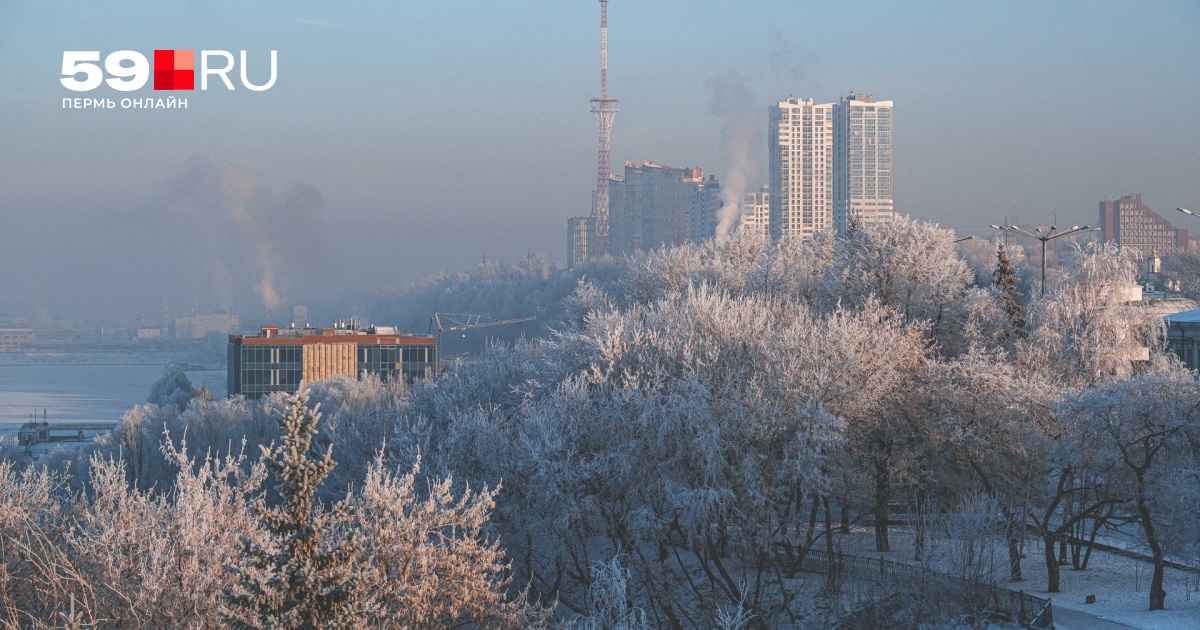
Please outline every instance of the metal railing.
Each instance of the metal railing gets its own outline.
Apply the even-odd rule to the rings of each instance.
[[[963,592],[963,602],[973,609],[982,611],[1020,623],[1022,627],[1040,630],[1052,630],[1054,626],[1051,600],[1026,593],[988,584],[973,584],[964,591],[962,581],[920,566],[836,552],[832,555],[823,550],[810,550],[799,564],[801,570],[829,575],[835,573],[841,577],[875,581],[888,590],[887,597],[856,610],[845,618],[842,628],[866,627],[890,610],[902,606],[902,601],[912,591],[924,586],[932,586],[946,592]]]

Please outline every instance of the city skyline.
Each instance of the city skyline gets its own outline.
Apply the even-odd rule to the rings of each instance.
[[[255,283],[241,279],[260,254],[232,237],[227,203],[188,184],[251,179],[258,192],[249,207],[280,250],[280,298],[285,304],[315,294],[396,288],[429,274],[472,266],[482,255],[506,261],[539,250],[565,264],[563,221],[589,212],[595,177],[595,131],[586,102],[597,94],[597,1],[575,3],[483,5],[371,6],[353,13],[315,4],[220,5],[206,10],[128,3],[98,7],[74,3],[68,17],[41,5],[0,4],[0,114],[13,123],[0,130],[0,199],[9,272],[0,283],[1,310],[93,310],[126,316],[153,310],[174,281],[204,287],[178,296],[176,303],[217,303],[229,283],[236,306],[257,309]],[[905,9],[879,4],[846,7],[820,2],[806,9],[805,22],[829,26],[795,33],[780,25],[791,4],[659,3],[649,6],[613,0],[610,4],[610,90],[621,97],[621,122],[612,134],[612,159],[700,165],[726,185],[731,165],[727,130],[750,129],[754,148],[743,193],[767,182],[764,109],[790,93],[826,101],[853,91],[882,95],[903,104],[896,143],[895,211],[975,234],[1004,214],[1030,220],[1091,221],[1097,200],[1141,192],[1152,208],[1199,207],[1200,132],[1191,115],[1200,87],[1193,41],[1200,24],[1200,10],[1186,3],[963,7],[932,2]],[[261,95],[195,93],[186,112],[63,111],[58,73],[64,49],[151,50],[157,47],[225,48],[260,55],[279,49],[280,83]],[[855,26],[854,46],[838,45],[847,26]],[[341,279],[352,273],[361,281],[349,287]],[[213,270],[212,259],[232,261]]]

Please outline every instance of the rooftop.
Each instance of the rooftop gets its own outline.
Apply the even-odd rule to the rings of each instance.
[[[1200,308],[1197,308],[1164,316],[1164,320],[1169,323],[1196,323],[1200,322]]]

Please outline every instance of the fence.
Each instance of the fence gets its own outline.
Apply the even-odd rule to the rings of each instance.
[[[874,580],[891,589],[889,595],[880,601],[864,607],[847,616],[842,628],[868,627],[891,610],[901,607],[901,598],[921,586],[930,585],[946,592],[961,590],[962,582],[949,576],[933,572],[922,567],[884,560],[838,553],[831,555],[823,550],[809,550],[799,565],[800,570],[825,574],[836,572],[841,576],[861,580]],[[966,591],[963,602],[974,609],[983,611],[1020,623],[1023,627],[1040,630],[1053,630],[1053,606],[1050,600],[1018,591],[985,584],[976,584]]]

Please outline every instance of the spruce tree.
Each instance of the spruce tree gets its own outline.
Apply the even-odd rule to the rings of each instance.
[[[998,262],[993,274],[993,284],[1001,293],[1004,308],[1010,319],[1014,335],[1018,337],[1025,337],[1026,320],[1024,316],[1024,307],[1018,302],[1022,295],[1017,289],[1018,281],[1015,268],[1011,263],[1003,243],[997,249]]]
[[[281,445],[261,448],[269,473],[278,480],[279,505],[269,507],[261,497],[254,507],[258,519],[269,534],[270,542],[264,545],[244,540],[242,550],[244,562],[232,569],[238,578],[239,593],[226,593],[229,623],[235,627],[303,629],[361,627],[365,620],[366,596],[363,584],[354,573],[362,548],[355,529],[338,526],[349,520],[349,498],[326,510],[316,499],[317,490],[335,465],[330,446],[319,448],[312,443],[320,418],[319,405],[310,410],[307,405],[308,395],[306,390],[290,398],[288,412],[281,422]]]

